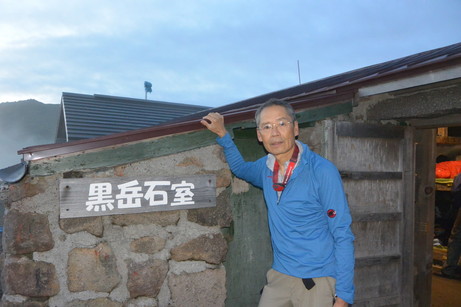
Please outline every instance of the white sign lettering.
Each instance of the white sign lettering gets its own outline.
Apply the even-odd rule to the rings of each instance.
[[[107,209],[111,210],[114,208],[113,204],[114,200],[112,198],[112,187],[110,183],[105,182],[101,183],[90,184],[88,199],[86,203],[87,208],[85,209],[88,211],[100,211],[98,210],[106,211]]]
[[[91,216],[158,211],[211,207],[216,205],[216,197],[215,186],[216,179],[214,175],[198,175],[179,178],[159,178],[155,180],[113,178],[107,179],[92,179],[88,178],[74,179],[62,179],[60,183],[60,191],[61,217],[72,217]]]

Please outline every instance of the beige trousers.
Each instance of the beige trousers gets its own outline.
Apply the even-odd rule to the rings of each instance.
[[[262,295],[258,307],[329,307],[333,306],[335,291],[335,279],[330,277],[313,278],[315,286],[309,290],[307,290],[303,283],[302,279],[283,274],[272,269],[267,272],[267,284],[263,289]]]

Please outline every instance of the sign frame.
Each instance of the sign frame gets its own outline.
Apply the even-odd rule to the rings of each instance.
[[[187,175],[183,176],[146,178],[136,177],[87,178],[72,178],[60,179],[59,184],[60,218],[66,218],[89,217],[126,214],[192,209],[212,207],[216,207],[216,175],[212,174],[204,175]]]

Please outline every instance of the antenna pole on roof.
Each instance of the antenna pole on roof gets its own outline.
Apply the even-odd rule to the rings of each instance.
[[[147,95],[148,91],[150,94],[152,91],[152,84],[150,82],[146,81],[144,82],[145,92],[145,98],[147,101]]]
[[[300,69],[299,60],[297,60],[298,74],[299,85],[300,84],[301,84]]]

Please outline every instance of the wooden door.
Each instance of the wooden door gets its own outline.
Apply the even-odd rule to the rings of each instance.
[[[402,126],[326,121],[327,139],[325,156],[336,164],[341,173],[353,220],[352,226],[355,237],[355,257],[356,261],[355,278],[356,296],[354,306],[413,306],[413,260],[414,208],[413,129]]]

